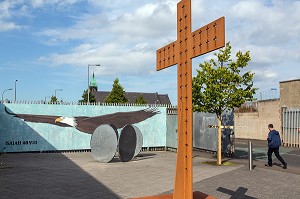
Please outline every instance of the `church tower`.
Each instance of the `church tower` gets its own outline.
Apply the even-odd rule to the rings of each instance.
[[[89,85],[89,88],[91,92],[98,91],[98,88],[94,73],[93,71],[93,75]]]

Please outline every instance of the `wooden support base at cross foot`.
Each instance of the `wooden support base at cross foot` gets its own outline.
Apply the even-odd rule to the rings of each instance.
[[[196,191],[197,192],[193,192],[193,199],[217,199],[214,196],[208,195],[204,193]],[[173,194],[166,194],[166,195],[150,196],[146,197],[134,198],[131,199],[173,199]]]

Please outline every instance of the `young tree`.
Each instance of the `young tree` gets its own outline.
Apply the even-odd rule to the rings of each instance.
[[[135,99],[134,104],[147,104],[147,103],[144,99],[142,95],[139,96],[139,97]]]
[[[106,98],[105,101],[107,103],[127,103],[130,101],[126,98],[124,89],[119,82],[118,78],[117,77],[114,81],[111,92],[110,93]]]
[[[257,89],[253,87],[253,80],[254,74],[250,71],[242,73],[241,70],[247,66],[249,61],[251,60],[249,50],[244,54],[240,51],[236,53],[236,60],[234,61],[230,60],[231,54],[231,47],[229,41],[224,48],[220,50],[218,54],[214,53],[217,58],[217,62],[213,59],[200,65],[201,70],[197,70],[197,75],[193,79],[193,85],[192,89],[193,95],[193,111],[215,113],[218,119],[218,164],[221,164],[221,116],[224,111],[228,109],[233,109],[240,106],[247,101],[251,101],[254,100],[253,96]]]
[[[58,100],[56,96],[51,96],[51,98],[49,104],[54,104],[58,102]]]
[[[78,101],[81,103],[87,103],[88,102],[87,98],[88,100],[88,92],[87,94],[88,90],[89,89],[87,89],[83,91],[82,98],[82,99]],[[92,102],[90,103],[95,102],[96,102],[96,99],[94,95],[90,92],[89,95],[89,102]]]

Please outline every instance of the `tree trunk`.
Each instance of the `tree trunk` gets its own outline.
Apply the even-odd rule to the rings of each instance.
[[[222,159],[221,155],[222,151],[222,136],[221,121],[221,116],[218,115],[217,118],[218,116],[218,142],[217,157],[217,164],[220,165],[222,164]]]

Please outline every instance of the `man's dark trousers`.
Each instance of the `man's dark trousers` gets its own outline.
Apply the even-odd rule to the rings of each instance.
[[[272,153],[274,152],[275,155],[278,159],[283,165],[286,165],[286,163],[280,155],[279,152],[279,148],[273,148],[269,147],[268,150],[268,165],[272,166]]]

